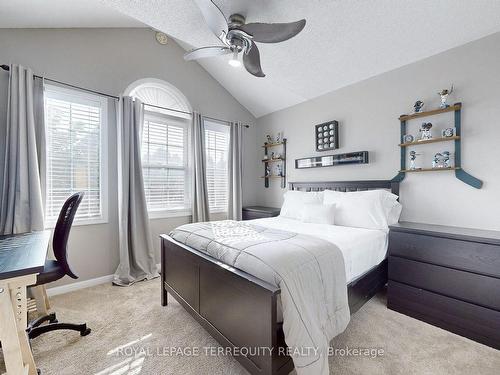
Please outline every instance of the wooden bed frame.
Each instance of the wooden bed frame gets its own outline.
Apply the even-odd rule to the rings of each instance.
[[[240,270],[227,266],[216,259],[204,253],[177,242],[167,235],[161,235],[161,304],[167,306],[167,291],[225,348],[228,348],[238,361],[252,374],[278,375],[287,374],[294,369],[292,358],[281,353],[286,346],[281,323],[277,323],[277,298],[280,293],[279,288]],[[387,262],[384,261],[348,285],[349,306],[352,315],[387,283]],[[353,191],[379,189],[390,189],[394,194],[399,194],[399,183],[386,180],[370,180],[364,181],[321,182],[293,182],[289,184],[290,190],[313,191],[331,190],[342,191]],[[261,350],[255,355],[246,355],[240,348],[272,348],[272,350]]]

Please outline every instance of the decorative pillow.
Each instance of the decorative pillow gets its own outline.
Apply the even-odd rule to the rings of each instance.
[[[280,212],[280,216],[297,220],[301,220],[304,204],[309,203],[316,203],[321,204],[323,199],[323,192],[313,192],[291,191],[287,191],[284,195],[284,202]]]
[[[335,224],[338,225],[364,228],[371,229],[387,230],[390,224],[399,219],[400,209],[401,205],[397,201],[397,196],[385,190],[368,190],[370,191],[348,192],[324,191],[324,204],[336,204],[335,215]]]
[[[324,224],[333,225],[335,224],[335,219],[334,221],[335,213],[335,204],[310,203],[305,203],[303,207],[302,214],[302,221],[308,223]]]

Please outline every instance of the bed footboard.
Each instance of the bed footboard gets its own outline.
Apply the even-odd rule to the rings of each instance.
[[[227,266],[203,253],[177,242],[168,236],[161,235],[161,244],[162,305],[167,305],[167,291],[223,346],[233,351],[235,358],[252,374],[288,374],[293,368],[293,363],[290,357],[279,354],[279,347],[285,346],[276,317],[277,311],[277,297],[280,292],[278,288],[242,271]]]

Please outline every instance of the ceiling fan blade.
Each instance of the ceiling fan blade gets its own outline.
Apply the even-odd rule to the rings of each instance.
[[[200,9],[202,13],[205,20],[212,31],[218,38],[222,40],[224,36],[228,34],[228,22],[226,18],[218,6],[211,0],[194,0],[197,5]]]
[[[260,54],[256,45],[253,41],[250,49],[248,52],[243,54],[243,62],[246,69],[249,73],[257,77],[265,77],[265,75],[262,71],[260,60]]]
[[[224,55],[231,53],[231,49],[229,47],[221,46],[210,46],[206,47],[202,47],[197,49],[194,49],[184,54],[184,60],[188,61]]]
[[[267,23],[251,23],[243,25],[238,28],[253,36],[253,40],[256,42],[269,43],[275,43],[287,40],[298,34],[305,26],[307,20],[303,19],[298,21],[289,23],[275,23],[271,24]]]

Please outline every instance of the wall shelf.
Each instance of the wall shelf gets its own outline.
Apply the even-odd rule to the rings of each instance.
[[[442,142],[450,141],[455,140],[459,140],[461,136],[454,136],[450,137],[443,137],[435,138],[428,140],[417,141],[404,143],[399,144],[400,147],[405,147],[418,145],[431,143]]]
[[[268,149],[272,147],[282,146],[282,152],[280,157],[272,159],[270,158],[261,160],[264,166],[264,176],[259,177],[264,179],[265,187],[269,189],[270,181],[277,179],[281,180],[281,188],[286,188],[286,149],[287,139],[283,138],[282,142],[270,143],[266,143],[262,146],[265,154],[268,158],[269,154]],[[270,163],[277,163],[282,161],[281,176],[277,175],[273,175],[267,176],[267,169]]]
[[[443,113],[460,110],[462,105],[461,103],[454,103],[456,104],[450,106],[446,108],[441,108],[433,110],[420,112],[407,115],[401,115],[399,118],[400,121],[407,121],[413,119],[422,117],[426,117]]]
[[[427,168],[413,169],[415,170],[409,169],[401,170],[400,173],[404,173],[421,172],[427,172],[446,171],[450,171],[454,170],[461,169],[460,167],[450,167],[448,168]]]
[[[282,158],[277,158],[273,159],[263,159],[262,161],[263,163],[276,162],[284,161],[286,159]]]
[[[399,144],[400,150],[400,163],[401,167],[399,173],[391,180],[395,182],[401,182],[405,177],[407,172],[423,172],[446,171],[453,170],[455,173],[456,178],[473,187],[479,189],[482,187],[482,181],[465,172],[461,167],[461,113],[462,103],[456,103],[448,107],[406,115],[399,116],[401,139],[406,133],[407,121],[418,118],[431,116],[449,112],[454,112],[454,123],[456,135],[453,137],[445,137],[433,139],[425,141],[418,141],[407,143],[403,143]],[[407,147],[422,144],[449,141],[453,140],[455,149],[454,158],[454,167],[450,168],[427,168],[411,170],[406,168],[407,151]]]
[[[262,146],[264,148],[269,148],[278,146],[283,145],[286,141],[284,140],[283,142],[271,143],[267,143]]]

